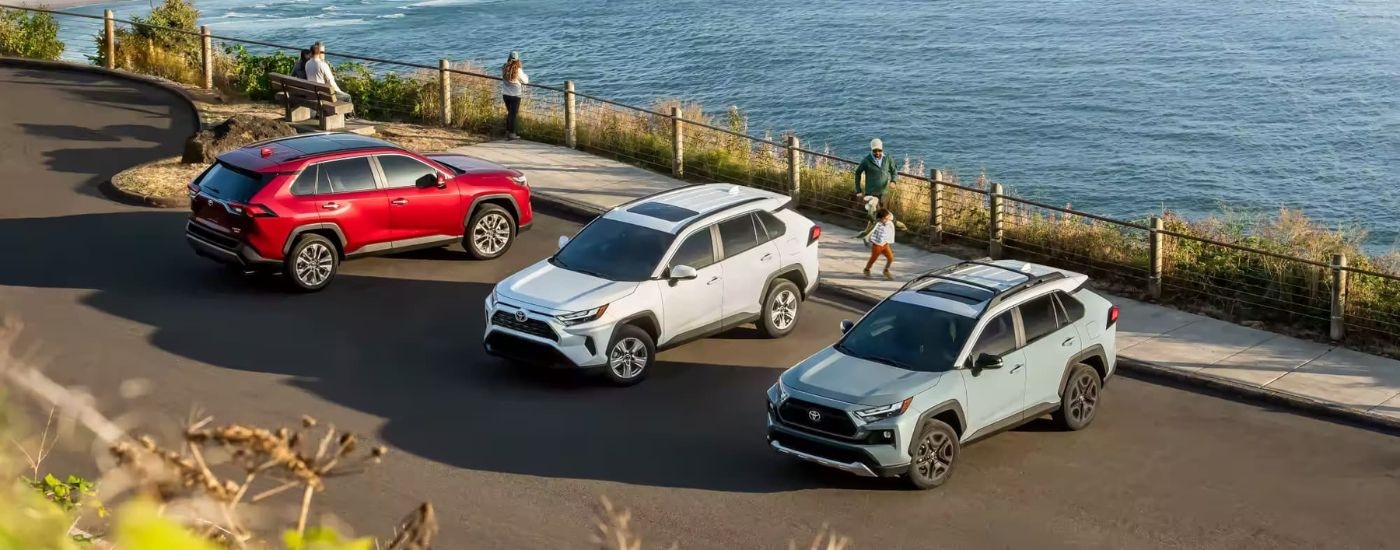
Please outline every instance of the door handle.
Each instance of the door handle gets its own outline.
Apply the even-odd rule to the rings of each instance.
[[[772,257],[772,253],[766,253],[761,259],[761,261],[767,261],[771,259]]]
[[[719,276],[714,276],[711,280],[707,282],[707,285],[711,285],[715,283],[715,282],[719,280]]]
[[[334,209],[339,207],[338,203],[332,202],[328,203],[323,204],[322,208],[325,209]]]
[[[408,200],[403,198],[398,198],[391,201],[391,204],[396,205],[403,205],[408,203]]]
[[[1072,344],[1074,340],[1074,336],[1066,339],[1062,342],[1062,346],[1068,346]]]
[[[1024,365],[1025,364],[1017,364],[1008,372],[1013,373],[1014,373],[1021,369]]]

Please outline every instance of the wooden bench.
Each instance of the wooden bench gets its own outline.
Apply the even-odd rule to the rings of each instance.
[[[354,112],[353,102],[340,101],[328,85],[277,73],[269,72],[267,76],[272,88],[279,91],[276,95],[277,101],[283,104],[286,112],[286,121],[292,123],[305,121],[317,116],[320,121],[319,128],[324,131],[345,129],[345,114]]]

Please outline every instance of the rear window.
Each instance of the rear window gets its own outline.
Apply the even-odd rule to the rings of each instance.
[[[197,180],[196,184],[204,194],[226,202],[232,202],[245,203],[268,183],[268,178],[262,174],[234,168],[221,162],[216,162]]]

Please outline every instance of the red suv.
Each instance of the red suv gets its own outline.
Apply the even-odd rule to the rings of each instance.
[[[318,291],[329,284],[342,259],[451,245],[461,239],[464,249],[476,259],[493,259],[507,252],[518,232],[528,230],[533,218],[529,191],[523,173],[494,163],[458,154],[416,154],[384,141],[351,133],[323,133],[268,140],[225,153],[189,185],[192,213],[186,228],[186,238],[197,253],[245,271],[280,270],[298,291]]]

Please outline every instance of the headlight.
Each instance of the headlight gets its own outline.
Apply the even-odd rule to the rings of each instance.
[[[497,302],[497,294],[494,288],[485,301],[488,308],[494,308]]]
[[[588,310],[569,313],[555,316],[558,320],[567,326],[574,325],[598,319],[603,315],[608,306],[606,304],[602,306]]]
[[[872,422],[897,416],[904,413],[908,408],[912,401],[912,396],[902,401],[888,405],[861,410],[856,411],[855,414],[862,419],[868,422]]]
[[[510,176],[511,181],[516,184],[523,187],[528,187],[527,178],[524,174],[517,176]]]
[[[777,399],[776,403],[780,404],[788,399],[789,395],[785,388],[780,379],[775,385],[777,392]]]

